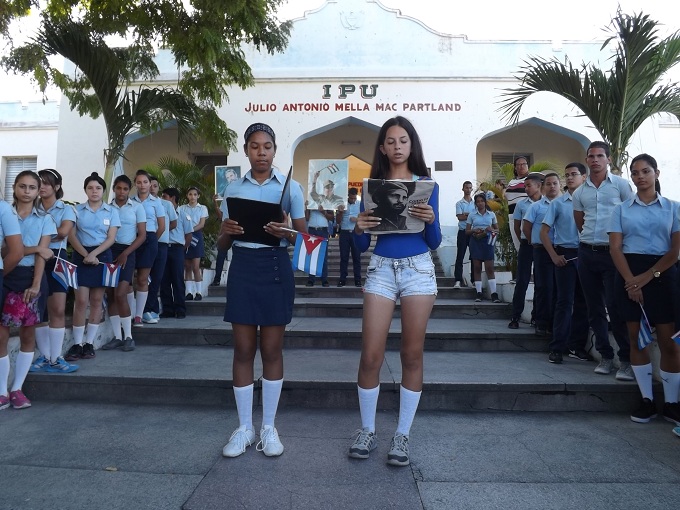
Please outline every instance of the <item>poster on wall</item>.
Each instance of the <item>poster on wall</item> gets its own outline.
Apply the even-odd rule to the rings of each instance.
[[[378,226],[365,231],[375,234],[394,233],[406,233],[421,232],[424,228],[424,222],[408,214],[409,208],[417,204],[427,204],[434,189],[434,180],[428,180],[411,181],[399,180],[364,179],[362,199],[366,210],[373,209],[373,215],[381,218],[381,222]]]
[[[345,204],[348,188],[349,162],[346,160],[320,160],[309,160],[308,197],[308,209],[313,210],[318,209],[320,204],[326,210],[336,210],[341,206]]]
[[[229,166],[219,165],[214,167],[215,169],[215,194],[219,196],[219,199],[223,199],[227,188],[231,182],[238,180],[241,176],[241,170],[240,166]]]

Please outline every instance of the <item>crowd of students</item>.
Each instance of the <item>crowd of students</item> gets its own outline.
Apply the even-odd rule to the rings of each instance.
[[[130,195],[133,182],[125,175],[118,176],[113,183],[114,197],[109,204],[105,201],[106,183],[95,171],[84,180],[85,201],[74,207],[63,202],[62,175],[54,169],[45,169],[38,172],[24,171],[18,174],[13,185],[13,205],[0,201],[0,244],[4,244],[0,270],[2,317],[0,321],[0,411],[10,406],[16,409],[30,407],[31,403],[21,390],[28,372],[72,373],[80,367],[73,362],[95,358],[94,344],[103,315],[103,302],[105,294],[114,337],[101,348],[131,351],[135,349],[132,328],[146,323],[157,323],[160,318],[185,318],[185,299],[201,299],[199,283],[201,279],[199,261],[203,254],[202,231],[208,209],[197,203],[200,190],[191,187],[187,192],[187,204],[178,207],[179,191],[174,188],[163,189],[163,198],[158,197],[158,180],[144,170],[137,171],[135,177],[136,194]],[[66,295],[74,281],[66,277],[70,263],[74,264],[77,284],[73,309],[73,346],[62,356],[65,331]],[[8,392],[10,365],[7,351],[10,327],[19,327],[20,350],[16,357],[13,382]],[[105,285],[105,265],[116,264],[119,268],[118,285]],[[163,313],[159,315],[158,293],[160,289]],[[41,355],[33,360],[36,345]],[[67,255],[67,243],[71,248],[71,256]]]

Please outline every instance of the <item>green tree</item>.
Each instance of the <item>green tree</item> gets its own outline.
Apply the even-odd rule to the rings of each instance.
[[[610,144],[613,170],[619,173],[628,160],[627,148],[632,137],[646,119],[657,113],[670,113],[680,119],[680,90],[676,83],[668,83],[663,81],[667,72],[680,61],[680,36],[677,32],[664,39],[658,37],[657,22],[642,14],[625,15],[619,10],[607,29],[609,35],[601,49],[615,45],[610,69],[601,69],[590,63],[575,68],[567,57],[564,61],[534,57],[528,59],[517,76],[521,83],[517,87],[505,89],[500,110],[510,122],[516,123],[525,100],[536,92],[552,92],[565,98],[577,106],[599,132],[603,140]]]
[[[172,0],[49,0],[42,6],[40,26],[37,33],[28,43],[13,48],[0,62],[8,71],[31,76],[44,92],[50,83],[56,84],[68,99],[71,107],[81,115],[102,116],[107,128],[106,179],[110,184],[115,162],[123,156],[125,136],[132,131],[152,132],[172,122],[177,123],[179,143],[185,144],[193,137],[201,137],[208,147],[220,146],[233,149],[236,135],[218,115],[217,110],[228,100],[227,87],[235,85],[244,88],[253,84],[253,77],[244,52],[245,44],[271,53],[285,49],[290,31],[290,22],[280,24],[274,15],[282,0],[194,0],[187,2]],[[159,70],[154,60],[158,46],[171,52],[178,70],[176,81],[168,86],[145,86],[138,83],[150,82],[159,77]],[[31,6],[38,7],[37,0],[0,0],[0,33],[7,38],[10,20],[19,20]],[[49,56],[61,55],[75,64],[76,72],[70,76],[50,64]],[[130,43],[123,48],[112,47],[108,42],[112,37],[125,38]]]

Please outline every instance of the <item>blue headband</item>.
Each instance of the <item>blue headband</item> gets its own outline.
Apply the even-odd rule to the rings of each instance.
[[[276,139],[275,133],[271,127],[263,123],[256,123],[249,126],[246,130],[244,136],[245,142],[247,143],[249,138],[252,134],[256,132],[261,131],[269,135],[275,143]]]

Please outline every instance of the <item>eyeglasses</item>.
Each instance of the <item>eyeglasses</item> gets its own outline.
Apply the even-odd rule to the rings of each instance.
[[[573,177],[577,177],[583,175],[579,172],[575,172],[571,173],[566,173],[565,176],[566,178]]]

